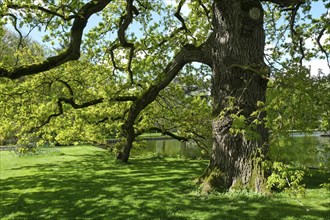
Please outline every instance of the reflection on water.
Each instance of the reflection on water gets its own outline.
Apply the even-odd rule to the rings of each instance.
[[[197,147],[198,146],[194,143],[190,142],[182,142],[175,140],[169,140],[165,141],[156,141],[153,143],[149,143],[149,147],[154,147],[156,153],[160,153],[171,156],[175,156],[180,155],[187,158],[194,158],[202,156],[201,149]]]
[[[173,139],[167,139],[163,140],[151,140],[147,141],[145,147],[141,148],[143,149],[138,149],[138,154],[148,153],[148,152],[165,155],[165,156],[176,157],[192,158],[193,159],[201,157],[203,157],[202,151],[201,150],[195,143],[191,142],[181,142],[177,140]]]
[[[330,155],[330,137],[320,137],[318,133],[314,133],[311,135],[305,135],[300,133],[296,133],[291,135],[291,137],[281,139],[279,142],[271,146],[270,151],[270,156],[273,160],[280,161],[287,163],[296,164],[301,164],[307,167],[316,167],[323,166],[326,168],[330,168],[330,161],[329,163]]]
[[[318,132],[311,135],[306,135],[302,133],[294,133],[288,138],[283,138],[277,143],[272,145],[269,154],[273,160],[294,164],[302,164],[308,167],[319,167],[320,165],[329,168],[330,166],[330,137],[320,137]],[[182,142],[172,139],[167,139],[165,140],[155,140],[147,141],[143,148],[137,149],[132,149],[138,154],[151,153],[162,154],[167,156],[176,157],[178,156],[188,158],[195,158],[206,157],[202,154],[202,150],[195,143],[189,142]]]

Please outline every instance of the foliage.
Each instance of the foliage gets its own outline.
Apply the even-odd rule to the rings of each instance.
[[[107,138],[122,136],[122,127],[133,104],[132,102],[119,102],[112,100],[119,95],[140,97],[150,89],[153,83],[159,81],[163,72],[165,63],[169,63],[182,44],[200,45],[211,34],[211,1],[189,1],[178,4],[165,4],[161,1],[142,1],[133,5],[139,13],[134,16],[134,26],[124,28],[122,19],[126,19],[127,5],[123,2],[110,2],[99,14],[93,27],[88,27],[81,47],[83,58],[39,75],[19,81],[9,81],[1,79],[1,100],[5,113],[1,127],[1,140],[9,139],[7,133],[20,135],[32,130],[37,132],[44,140],[67,144],[78,140],[104,143]],[[325,76],[317,79],[309,77],[309,72],[299,64],[301,58],[307,61],[314,57],[324,58],[329,43],[326,39],[319,49],[318,40],[313,41],[314,47],[310,48],[303,44],[305,57],[300,57],[301,47],[299,39],[306,41],[314,35],[323,39],[325,35],[322,31],[327,18],[322,15],[316,17],[310,13],[313,1],[308,1],[298,7],[297,15],[293,14],[294,10],[283,10],[279,5],[264,3],[265,25],[267,32],[267,45],[276,45],[267,49],[267,59],[271,68],[272,77],[268,94],[268,107],[264,109],[268,111],[268,126],[274,133],[279,134],[291,129],[313,129],[319,127],[325,130],[329,129],[328,94],[329,87]],[[2,18],[3,24],[11,24],[17,35],[2,26],[1,32],[2,42],[1,65],[10,66],[17,66],[41,61],[46,55],[62,51],[69,43],[71,23],[84,3],[79,1],[67,2],[68,6],[61,7],[66,3],[43,1],[35,2],[4,1],[0,11],[6,15]],[[197,140],[204,148],[210,140],[211,100],[200,100],[201,96],[210,96],[210,69],[196,64],[186,65],[179,76],[160,95],[155,101],[147,107],[135,121],[135,132],[138,134],[156,127],[161,130],[175,132],[187,138]],[[43,41],[49,45],[59,45],[50,53],[33,41],[23,34],[22,28],[27,25],[28,30],[46,28]],[[245,116],[237,114],[231,132],[246,132],[254,139],[257,133],[251,132],[249,120],[255,116]],[[82,105],[91,101],[102,99],[108,100],[82,108],[76,108],[70,103],[63,104],[63,113],[60,113],[58,102],[61,98],[73,99],[74,103]],[[6,14],[7,10],[16,10],[18,14]],[[292,47],[284,39],[291,39]],[[291,24],[292,19],[300,21]],[[181,7],[190,8],[186,12]],[[257,119],[255,124],[263,122]],[[113,36],[118,33],[118,38]]]
[[[135,100],[141,97],[149,88],[152,81],[156,81],[160,78],[164,62],[168,61],[172,55],[168,51],[175,48],[178,42],[192,41],[198,38],[183,39],[180,31],[173,31],[178,35],[162,36],[160,32],[171,32],[170,27],[178,23],[173,17],[169,16],[159,22],[152,21],[153,13],[162,14],[167,14],[174,10],[170,5],[165,6],[159,2],[154,1],[152,5],[146,2],[140,4],[149,4],[147,8],[139,8],[143,13],[137,19],[136,27],[142,27],[138,34],[145,34],[137,38],[133,32],[129,35],[135,42],[134,60],[128,61],[129,50],[119,44],[118,39],[104,38],[107,33],[112,33],[118,26],[117,17],[121,15],[124,4],[110,4],[99,16],[117,25],[109,26],[101,21],[85,35],[87,40],[83,42],[82,49],[85,55],[81,60],[69,63],[42,74],[27,78],[21,81],[10,81],[2,78],[0,90],[4,122],[1,126],[2,134],[1,140],[5,143],[10,139],[6,133],[14,135],[14,140],[37,134],[42,141],[51,142],[57,144],[69,144],[76,141],[106,144],[106,140],[110,138],[122,138],[123,134],[122,126],[125,122],[128,114],[134,103],[129,100],[125,101],[117,101],[122,97],[130,97]],[[209,85],[209,70],[205,70],[205,66],[196,65],[186,66],[174,84],[165,90],[157,100],[141,113],[135,122],[135,132],[139,134],[157,128],[158,131],[175,132],[185,138],[194,139],[202,146],[206,147],[205,140],[209,140],[210,134],[209,115],[210,107],[209,102],[201,100],[198,96],[207,94]],[[44,38],[44,42],[67,44],[66,37],[70,23],[63,22],[61,16],[51,16],[52,22],[48,27],[48,34]],[[25,23],[37,23],[49,16],[42,10],[33,15],[32,11],[26,11],[16,18],[21,21],[13,24],[17,30]],[[199,29],[201,20],[196,20],[186,25],[197,31],[202,39],[204,32]],[[2,32],[19,42],[22,32],[17,36],[3,28]],[[42,7],[48,7],[51,11],[57,3],[44,2]],[[71,2],[69,7],[80,8],[81,4]],[[44,52],[33,55],[38,59],[44,58]],[[127,76],[134,71],[134,84],[130,80]],[[5,65],[10,65],[4,57],[1,61]],[[5,23],[11,21],[10,16],[4,18]],[[181,124],[174,116],[180,114]],[[25,54],[20,54],[19,58],[32,56]],[[10,43],[7,50],[15,50]],[[22,8],[29,7],[21,2]],[[162,47],[157,45],[167,43]],[[108,45],[112,45],[110,51]]]
[[[20,147],[16,149],[15,152],[16,154],[20,156],[25,155],[27,155],[29,153],[35,153],[35,152],[34,148],[24,147]]]
[[[5,28],[5,29],[0,31],[0,65],[7,65],[13,67],[21,65],[25,65],[34,62],[40,62],[44,57],[47,53],[47,50],[38,43],[28,37],[22,38],[22,36],[17,36],[16,33]]]
[[[292,130],[305,131],[311,131],[316,129],[321,130],[326,130],[330,128],[326,126],[329,119],[329,96],[330,92],[329,75],[325,75],[311,76],[309,71],[305,69],[299,72],[297,69],[289,69],[284,73],[279,73],[274,80],[270,82],[270,84],[267,95],[268,95],[267,112],[267,124],[274,134],[280,136]]]
[[[297,197],[303,197],[305,194],[305,186],[301,183],[303,179],[305,173],[303,170],[299,170],[293,169],[293,167],[284,164],[280,162],[268,162],[268,165],[266,165],[270,171],[271,175],[267,178],[267,188],[274,190],[284,190],[289,193],[290,196]]]
[[[284,73],[294,67],[295,72],[303,66],[308,67],[306,62],[318,58],[326,61],[329,68],[321,70],[327,74],[329,73],[330,63],[328,50],[330,49],[329,33],[327,28],[329,21],[328,11],[330,7],[330,4],[324,0],[320,1],[316,0],[309,0],[288,8],[285,10],[281,7],[275,4],[264,4],[265,14],[265,29],[267,34],[266,45],[266,58],[269,66],[275,74],[280,72]],[[324,10],[312,10],[316,7],[324,8]]]
[[[287,136],[294,130],[309,132],[315,130],[329,131],[330,116],[329,112],[330,88],[329,80],[330,68],[329,52],[330,45],[328,27],[329,19],[328,12],[330,5],[324,1],[308,1],[286,10],[276,5],[264,4],[265,12],[266,48],[265,50],[267,63],[270,69],[270,74],[265,111],[267,112],[266,125],[271,130],[271,145],[276,145],[282,136]],[[308,63],[317,59],[324,60],[328,66],[323,69],[318,69],[318,73],[311,69]],[[325,7],[325,10],[317,13],[312,9],[315,7]]]
[[[28,117],[29,106],[27,106],[24,99],[19,99],[20,96],[27,95],[30,100],[33,94],[27,94],[31,88],[31,81],[22,79],[18,82],[13,82],[3,78],[0,79],[0,101],[2,116],[1,114],[0,139],[0,144],[15,144],[17,140],[17,135],[20,129],[24,125],[18,125],[15,117],[22,117],[23,124]],[[33,62],[38,62],[43,59],[46,51],[40,44],[28,38],[21,39],[12,32],[4,28],[1,38],[0,45],[1,50],[0,53],[0,64],[5,63],[13,67],[19,65],[24,65]],[[23,87],[15,87],[21,83],[23,83],[29,89],[19,90]],[[12,101],[17,97],[15,105]],[[18,45],[17,51],[14,49]]]
[[[137,95],[139,91],[130,90],[125,93],[119,85],[110,87],[106,85],[115,83],[110,77],[106,82],[107,72],[100,66],[95,66],[79,61],[59,68],[46,74],[35,76],[23,82],[8,81],[6,84],[2,84],[3,103],[2,108],[6,108],[5,113],[2,117],[12,119],[2,125],[3,129],[9,131],[17,130],[16,135],[20,137],[26,136],[39,136],[44,141],[63,144],[69,144],[75,141],[90,141],[98,143],[105,143],[108,138],[120,137],[121,127],[127,111],[131,107],[131,103],[112,101],[121,90],[120,97]],[[176,132],[180,135],[197,139],[207,137],[210,133],[208,127],[210,107],[206,101],[193,94],[185,94],[184,85],[187,79],[195,83],[200,79],[191,74],[187,78],[182,77],[179,83],[174,83],[160,95],[158,99],[143,112],[135,126],[137,132],[148,131],[155,127],[161,130]],[[72,89],[76,103],[86,103],[92,100],[104,99],[105,101],[97,105],[75,110],[68,105],[64,104],[62,114],[57,100],[64,98],[70,99]],[[98,78],[90,78],[91,71],[98,75]],[[62,117],[50,118],[50,115],[60,114]],[[11,96],[3,94],[11,90]],[[66,72],[65,76],[60,75],[62,71]],[[176,120],[179,115],[182,121]],[[27,132],[32,131],[37,134],[28,133]],[[79,70],[79,75],[75,74]]]
[[[238,107],[237,103],[237,99],[234,97],[229,97],[228,104],[220,113],[219,116],[220,120],[225,118],[228,114],[231,121],[231,126],[229,132],[234,135],[240,135],[244,136],[248,140],[257,140],[261,137],[257,131],[256,132],[258,125],[264,124],[265,120],[264,121],[265,104],[260,101],[257,102],[257,106],[256,110],[249,115],[243,112],[243,110]]]
[[[329,182],[320,184],[320,186],[326,188],[324,189],[330,190],[330,180],[328,177],[328,181]]]

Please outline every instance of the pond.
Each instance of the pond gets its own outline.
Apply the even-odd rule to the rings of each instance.
[[[308,135],[300,133],[294,133],[289,136],[291,137],[283,138],[277,143],[272,145],[269,154],[270,157],[274,160],[292,164],[302,164],[308,167],[318,167],[322,166],[328,168],[330,167],[330,137],[321,137],[319,132],[315,132]],[[136,155],[149,153],[152,154],[156,154],[174,157],[180,157],[196,159],[197,158],[206,158],[201,149],[195,143],[189,142],[182,142],[172,139],[166,139],[162,140],[149,140],[142,144],[143,147],[135,148],[132,153]]]
[[[139,148],[138,149],[134,148],[132,153],[136,153],[137,155],[149,153],[156,154],[173,157],[181,157],[194,159],[199,158],[205,157],[206,156],[202,153],[202,149],[197,146],[194,142],[181,142],[175,139],[172,139],[168,138],[170,139],[154,140],[149,140],[144,142],[146,143],[141,145],[143,146]]]
[[[292,133],[289,137],[281,139],[278,143],[273,145],[270,150],[270,157],[274,160],[292,164],[301,164],[307,167],[312,167],[316,168],[321,166],[330,169],[330,137],[321,137],[319,132],[315,132],[308,135],[301,133]]]

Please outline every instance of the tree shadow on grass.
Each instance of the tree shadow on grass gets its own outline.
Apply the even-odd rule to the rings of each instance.
[[[193,181],[203,170],[206,166],[205,162],[185,160],[157,159],[133,159],[129,165],[118,164],[109,159],[108,154],[88,154],[80,155],[80,160],[34,165],[36,166],[22,166],[18,169],[38,170],[31,175],[12,177],[1,180],[1,218],[6,219],[211,219],[282,219],[292,217],[299,219],[313,219],[317,218],[322,219],[328,215],[327,211],[317,210],[312,212],[307,212],[298,205],[279,200],[274,200],[264,196],[251,196],[236,194],[232,196],[228,194],[205,196],[198,194]],[[61,155],[65,157],[69,155]]]
[[[319,169],[310,169],[306,174],[304,177],[303,183],[310,189],[315,189],[319,188],[321,184],[328,183],[329,183],[330,177],[330,171],[326,169],[321,169],[321,168]]]

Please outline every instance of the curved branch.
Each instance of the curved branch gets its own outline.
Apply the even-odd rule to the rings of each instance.
[[[187,31],[188,33],[189,31],[186,26],[185,22],[182,16],[181,15],[181,11],[182,7],[184,4],[186,0],[181,0],[178,5],[178,6],[177,10],[174,15],[181,23],[181,28]]]
[[[193,62],[199,62],[204,63],[211,66],[211,56],[208,48],[209,44],[203,44],[198,47],[189,44],[184,46],[181,50],[166,67],[163,73],[157,83],[152,85],[144,92],[140,98],[135,101],[131,107],[126,121],[123,125],[123,130],[128,130],[132,128],[136,119],[142,110],[145,108],[156,99],[160,91],[164,89],[175,77],[184,66],[185,64]]]
[[[330,70],[330,66],[329,53],[325,50],[320,41],[322,37],[323,36],[325,31],[326,31],[326,27],[325,27],[323,28],[322,29],[318,35],[316,39],[316,41],[319,47],[323,54],[324,53],[325,55],[327,60],[327,64]]]
[[[126,10],[126,14],[121,17],[120,22],[120,26],[118,30],[118,38],[121,45],[122,46],[125,48],[129,48],[130,49],[128,63],[128,70],[130,79],[132,84],[134,83],[133,77],[133,73],[131,69],[131,65],[134,53],[135,48],[134,44],[127,41],[125,35],[125,33],[127,29],[131,23],[133,19],[133,11],[134,13],[134,14],[138,14],[138,10],[133,6],[133,1],[135,0],[127,0]]]
[[[133,1],[135,0],[127,0],[126,13],[126,14],[121,17],[120,21],[120,25],[118,31],[118,38],[120,42],[120,44],[124,47],[130,47],[135,46],[131,43],[127,42],[126,38],[125,37],[125,33],[127,29],[131,23],[133,19],[133,10],[137,15],[138,13],[137,9],[133,6]]]
[[[74,109],[79,109],[84,108],[102,103],[103,101],[104,103],[104,98],[95,99],[87,102],[81,103],[83,104],[78,104],[74,101],[73,97],[69,98],[59,98],[60,101],[66,103],[66,104],[70,104]],[[133,101],[137,100],[137,97],[133,96],[116,96],[118,97],[114,97],[108,100],[111,102],[118,102]]]
[[[100,120],[95,123],[94,124],[98,125],[107,121],[111,120],[112,122],[120,120],[123,120],[124,119],[125,111],[124,114],[120,116],[112,117],[106,117]],[[91,124],[92,124],[92,122],[88,122]]]
[[[60,99],[59,101],[58,99],[57,103],[59,111],[58,113],[54,113],[48,116],[48,118],[40,125],[36,127],[34,127],[29,131],[32,132],[33,132],[39,129],[49,123],[50,123],[51,119],[59,116],[63,114],[63,105]]]
[[[141,112],[145,108],[156,99],[160,91],[164,89],[175,77],[184,66],[185,64],[193,62],[200,62],[211,66],[211,50],[209,49],[212,45],[210,40],[212,40],[214,36],[213,33],[205,43],[198,47],[191,45],[185,45],[177,54],[173,59],[166,67],[160,77],[157,83],[150,86],[142,95],[142,96],[135,101],[130,108],[127,118],[122,126],[122,130],[126,140],[124,145],[122,151],[118,153],[117,158],[122,160],[123,162],[127,162],[131,148],[136,136],[134,126],[135,121]]]
[[[152,127],[145,131],[137,133],[136,136],[136,137],[148,131],[156,131],[162,133],[164,135],[170,136],[171,137],[179,141],[189,141],[189,139],[183,136],[180,136],[173,133],[167,130],[162,129],[157,127]]]
[[[120,45],[115,43],[109,50],[112,64],[113,66],[113,75],[117,69],[121,71],[124,71],[124,69],[118,66],[117,65],[115,59],[115,57],[114,50],[118,48]]]
[[[6,14],[3,16],[8,16],[12,18],[13,19],[14,27],[15,31],[17,32],[19,36],[19,40],[17,48],[17,51],[21,46],[22,48],[23,42],[23,36],[20,30],[18,29],[17,24],[17,20],[18,20],[16,16],[14,14],[8,13],[10,14]]]
[[[300,2],[295,5],[295,6],[292,10],[292,12],[290,20],[290,30],[292,34],[292,36],[296,37],[298,40],[299,45],[298,45],[301,56],[299,61],[300,65],[301,66],[302,66],[303,60],[306,56],[305,57],[305,52],[303,43],[303,37],[298,33],[297,32],[294,28],[295,21],[297,14],[297,13],[299,9],[302,4],[301,2]],[[294,41],[294,38],[292,38],[292,41]]]
[[[82,103],[83,104],[77,104],[74,100],[73,98],[68,98],[70,99],[64,98],[59,98],[59,101],[63,102],[67,104],[70,104],[74,109],[78,109],[85,108],[91,106],[96,105],[103,102],[105,100],[102,98],[97,99]]]
[[[54,113],[48,116],[48,117],[45,122],[44,122],[40,125],[36,127],[34,127],[29,131],[32,132],[38,129],[39,129],[47,124],[51,121],[51,119],[59,116],[63,114],[64,113],[63,108],[63,103],[70,104],[74,109],[78,109],[87,107],[98,104],[104,101],[102,100],[104,99],[98,99],[86,102],[82,104],[76,104],[72,98],[66,99],[68,98],[60,98],[57,100],[57,104],[59,111],[58,113]]]
[[[12,79],[16,79],[24,76],[31,75],[46,71],[51,69],[71,60],[75,60],[79,59],[80,55],[80,48],[82,39],[83,31],[87,23],[90,16],[104,9],[108,5],[111,0],[99,0],[97,1],[91,1],[85,4],[78,12],[79,17],[78,15],[74,20],[71,30],[70,42],[68,47],[66,51],[58,55],[51,57],[40,63],[29,65],[25,65],[15,68],[6,68],[0,67],[0,77],[6,77]]]
[[[118,96],[116,97],[112,98],[108,101],[126,102],[124,101],[135,101],[139,98],[135,96]]]
[[[55,81],[57,81],[60,82],[65,85],[65,86],[69,91],[71,97],[75,96],[74,95],[73,89],[72,88],[69,83],[63,80],[59,79]]]
[[[23,36],[21,32],[17,26],[17,20],[18,20],[16,16],[14,14],[8,13],[10,14],[6,14],[3,16],[8,16],[12,18],[13,20],[13,25],[15,30],[18,34],[19,36],[19,40],[17,46],[17,50],[19,50],[22,46],[23,48]],[[15,65],[17,65],[19,61],[19,57],[20,56],[16,55],[16,60]]]

